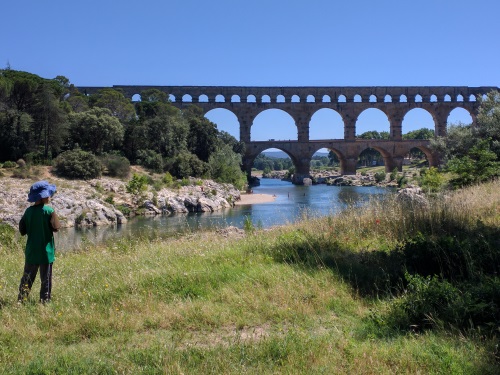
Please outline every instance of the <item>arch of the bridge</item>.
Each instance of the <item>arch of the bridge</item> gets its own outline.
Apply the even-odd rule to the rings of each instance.
[[[449,114],[457,108],[465,109],[470,115],[474,125],[476,118],[476,114],[479,107],[479,102],[459,102],[425,103],[420,102],[406,103],[362,103],[265,103],[261,104],[249,103],[243,106],[237,106],[232,103],[197,103],[206,113],[213,109],[224,109],[230,111],[237,117],[240,127],[240,140],[247,143],[251,141],[251,129],[257,116],[265,111],[277,109],[285,112],[292,118],[297,128],[297,140],[303,142],[309,141],[309,127],[313,115],[320,110],[325,109],[333,110],[341,116],[344,126],[344,140],[354,140],[356,136],[356,126],[359,116],[368,109],[378,109],[387,116],[390,126],[390,137],[394,140],[401,140],[403,121],[406,115],[414,109],[423,109],[431,115],[434,122],[434,131],[436,135],[445,135]],[[172,103],[180,108],[190,104],[183,103]]]
[[[295,182],[300,183],[304,177],[308,177],[310,170],[310,163],[314,153],[321,149],[325,148],[333,151],[337,156],[340,162],[340,170],[341,174],[355,174],[359,157],[363,151],[370,148],[378,151],[383,157],[386,172],[390,172],[395,168],[402,172],[403,160],[410,152],[414,148],[420,149],[426,156],[430,166],[438,166],[438,156],[429,149],[430,140],[406,140],[402,141],[380,140],[357,140],[353,142],[347,142],[336,140],[325,140],[323,141],[304,142],[290,141],[263,141],[249,142],[246,151],[244,158],[244,168],[248,176],[250,176],[253,163],[256,157],[265,150],[271,148],[275,148],[283,151],[290,156],[295,168]]]

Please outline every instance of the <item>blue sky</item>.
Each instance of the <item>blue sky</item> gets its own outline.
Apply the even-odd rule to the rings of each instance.
[[[249,1],[227,0],[153,0],[133,1],[89,0],[84,2],[19,0],[2,3],[0,66],[34,73],[47,78],[64,75],[77,86],[110,86],[114,84],[167,85],[340,86],[425,86],[429,85],[500,86],[500,34],[498,26],[499,0],[357,0],[344,1],[328,0],[255,0]],[[282,113],[271,111],[257,118],[252,131],[252,139],[296,139],[296,131],[292,121]],[[334,112],[317,113],[311,125],[311,133],[314,138],[342,138],[341,123],[336,123]],[[388,121],[375,111],[360,116],[358,128],[368,130],[388,130]],[[222,129],[238,136],[237,123],[232,122],[230,114],[215,111],[206,115]],[[427,114],[416,111],[403,122],[403,132],[432,125]],[[468,114],[458,111],[450,116],[449,122],[468,121]]]

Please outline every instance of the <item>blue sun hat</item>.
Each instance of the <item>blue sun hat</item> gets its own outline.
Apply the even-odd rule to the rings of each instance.
[[[28,196],[28,202],[36,202],[41,199],[51,197],[56,193],[56,185],[50,184],[46,181],[42,180],[35,183],[31,186]]]

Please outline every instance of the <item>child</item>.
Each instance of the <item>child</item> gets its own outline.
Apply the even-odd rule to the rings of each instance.
[[[49,302],[51,298],[52,280],[52,265],[55,259],[55,246],[53,232],[55,232],[61,227],[57,216],[53,208],[47,205],[56,191],[56,186],[50,184],[46,181],[38,181],[31,186],[27,201],[35,203],[26,209],[19,223],[19,230],[22,235],[28,235],[25,251],[25,258],[24,273],[19,286],[18,302],[22,302],[27,299],[39,268],[41,281],[40,298],[41,303]]]

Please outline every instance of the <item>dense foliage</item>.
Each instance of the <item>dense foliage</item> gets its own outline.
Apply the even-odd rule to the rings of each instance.
[[[449,126],[446,137],[439,137],[432,141],[432,147],[439,152],[446,165],[446,169],[454,175],[451,181],[452,186],[460,187],[474,184],[494,179],[500,175],[500,92],[492,91],[484,98],[480,98],[481,104],[477,118],[477,126],[460,124]]]
[[[223,182],[242,181],[241,155],[244,151],[244,145],[226,132],[219,131],[216,125],[205,118],[200,108],[191,106],[181,111],[170,104],[166,94],[156,89],[148,89],[141,93],[141,101],[133,103],[119,91],[112,88],[104,88],[91,95],[81,94],[63,75],[52,79],[45,79],[33,74],[4,68],[0,73],[0,138],[2,146],[0,150],[0,162],[23,159],[32,164],[52,164],[57,160],[56,166],[61,174],[74,178],[89,178],[88,169],[79,158],[83,152],[100,157],[108,174],[123,177],[129,174],[130,163],[139,164],[158,173],[168,172],[178,178],[191,176],[213,178]],[[221,154],[231,161],[224,173],[215,165]],[[75,153],[66,153],[60,158],[61,153],[78,149]],[[69,166],[68,162],[77,162],[76,166]]]

